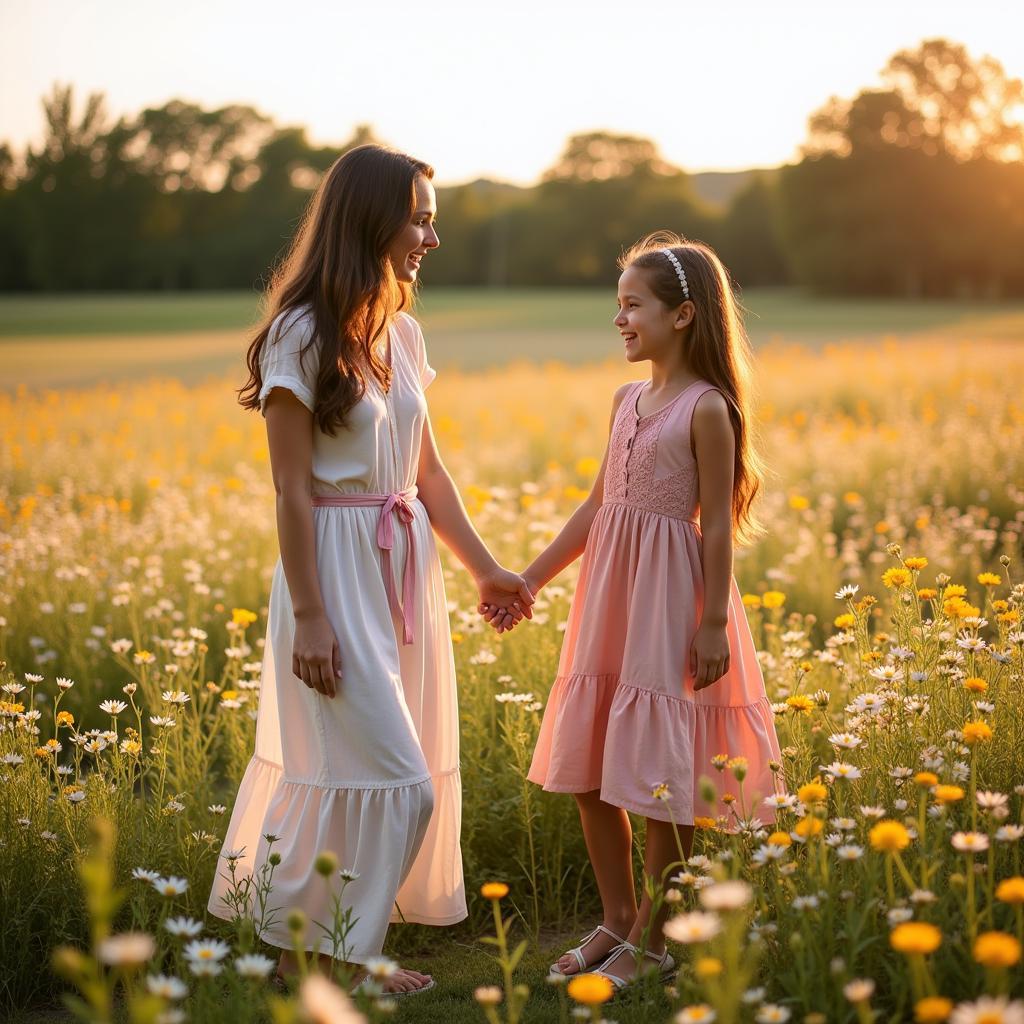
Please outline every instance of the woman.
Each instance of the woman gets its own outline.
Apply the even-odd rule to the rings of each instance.
[[[281,555],[272,583],[255,752],[242,780],[224,846],[237,853],[237,876],[253,874],[267,861],[269,834],[282,861],[274,870],[271,903],[278,910],[260,937],[284,950],[278,970],[284,976],[296,969],[284,917],[297,906],[311,922],[331,921],[330,895],[313,868],[317,853],[330,849],[353,879],[343,893],[354,923],[345,939],[344,960],[355,967],[380,954],[389,919],[447,926],[467,916],[459,844],[461,805],[454,665],[443,582],[432,526],[474,576],[483,600],[505,609],[509,624],[527,614],[533,599],[521,578],[499,566],[478,537],[437,451],[422,390],[434,379],[419,326],[406,312],[423,257],[438,244],[431,166],[372,144],[347,152],[326,174],[270,290],[267,314],[248,352],[249,380],[240,393],[241,404],[266,415]],[[384,985],[393,994],[421,993],[434,984],[427,975],[402,970]],[[231,918],[229,872],[220,872],[209,901],[210,913]],[[327,957],[333,946],[325,934],[306,934],[306,948]]]

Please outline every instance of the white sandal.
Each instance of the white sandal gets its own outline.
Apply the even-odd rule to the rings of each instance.
[[[575,959],[578,966],[578,971],[568,974],[559,968],[557,962],[549,967],[549,974],[565,977],[572,977],[579,973],[586,973],[592,965],[588,965],[583,956],[582,949],[600,933],[604,933],[614,940],[620,946],[626,941],[604,926],[599,924],[579,942],[577,946],[567,951],[562,956],[572,955]],[[608,953],[601,958],[600,962],[603,963],[607,959]]]
[[[642,982],[651,974],[656,972],[661,980],[665,981],[670,980],[676,968],[676,963],[667,950],[661,955],[645,950],[643,954],[643,958],[649,958],[655,961],[657,965],[656,969],[644,972],[639,971],[632,979],[626,980],[606,970],[604,966],[615,960],[620,955],[627,952],[635,959],[640,952],[638,947],[628,941],[624,941],[608,954],[601,967],[592,973],[608,978],[612,983],[617,994],[631,986]]]

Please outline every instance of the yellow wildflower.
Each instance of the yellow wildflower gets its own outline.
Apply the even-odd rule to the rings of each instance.
[[[1001,881],[995,891],[996,898],[1003,902],[1013,904],[1024,904],[1024,876],[1012,876]]]
[[[904,561],[904,565],[909,569],[916,571],[920,571],[928,565],[928,559],[924,557],[916,556],[905,558]]]
[[[912,575],[907,569],[901,568],[890,568],[883,573],[882,578],[882,582],[887,588],[894,589],[898,589],[909,585],[912,581]]]
[[[481,894],[485,899],[494,900],[499,900],[505,897],[509,893],[509,888],[507,884],[500,882],[490,882],[484,884],[481,888]]]
[[[937,785],[933,791],[933,795],[938,802],[944,804],[957,802],[964,798],[964,791],[961,787],[954,785]]]
[[[919,786],[923,788],[929,788],[938,784],[938,776],[932,772],[928,771],[919,771],[914,776],[914,782]]]
[[[790,835],[783,831],[775,831],[768,837],[767,841],[768,845],[787,847],[792,844],[792,839]]]
[[[61,711],[57,713],[56,720],[56,724],[59,726],[73,726],[75,720],[73,714],[67,711]]]
[[[799,820],[794,829],[795,833],[802,838],[808,838],[819,835],[823,830],[823,824],[820,818],[812,816],[807,816]]]
[[[953,1001],[947,998],[938,996],[921,998],[915,1005],[915,1012],[914,1019],[917,1024],[940,1024],[948,1018],[953,1008]]]
[[[970,745],[980,741],[984,742],[990,740],[993,734],[991,727],[985,721],[979,720],[966,723],[962,730],[962,735],[965,742]]]
[[[934,952],[942,942],[942,934],[939,928],[934,925],[923,922],[906,922],[897,926],[890,935],[890,945],[898,952],[910,955],[922,955]]]
[[[756,610],[761,608],[762,604],[761,596],[749,593],[743,595],[742,600],[745,607]]]
[[[910,836],[906,827],[899,822],[887,819],[878,822],[869,832],[869,841],[874,849],[886,852],[897,852],[906,848],[910,842]]]
[[[921,600],[932,600],[936,598],[938,593],[936,589],[932,588],[922,588],[917,591],[917,597]]]
[[[979,935],[974,944],[973,951],[974,959],[985,967],[996,968],[1007,968],[1015,965],[1021,960],[1021,943],[1012,935],[999,931],[988,931]]]
[[[828,793],[826,786],[817,781],[812,781],[800,787],[797,792],[797,796],[801,803],[808,805],[822,802],[826,800]]]
[[[694,972],[698,978],[703,979],[714,977],[720,974],[723,969],[722,961],[714,957],[703,956],[696,959],[694,966]]]
[[[762,598],[764,607],[768,609],[774,609],[781,608],[784,604],[786,599],[786,595],[779,591],[767,591]]]
[[[839,629],[848,629],[854,627],[856,623],[856,616],[850,613],[845,613],[838,616],[834,619],[834,626]]]
[[[978,583],[986,587],[999,586],[1002,582],[1001,577],[997,574],[989,572],[983,572],[977,576]]]
[[[786,699],[786,705],[796,712],[808,712],[812,710],[814,706],[814,702],[812,698],[805,695],[796,694]]]
[[[570,980],[567,987],[568,993],[573,1000],[587,1006],[596,1006],[607,1002],[614,993],[613,985],[610,979],[602,975],[592,973],[578,974]]]
[[[969,677],[963,681],[963,687],[968,690],[975,693],[985,693],[988,689],[988,685],[986,681],[979,677]]]
[[[232,608],[232,622],[237,625],[247,626],[255,622],[258,617],[256,613],[242,608]]]

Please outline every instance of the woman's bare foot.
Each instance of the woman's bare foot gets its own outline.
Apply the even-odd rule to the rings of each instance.
[[[430,975],[408,969],[398,968],[389,977],[381,979],[377,982],[384,994],[390,994],[414,991],[429,985],[432,979]],[[365,979],[368,973],[363,965],[337,962],[325,954],[319,954],[319,970],[328,977],[332,977],[335,970],[346,967],[352,974],[353,980],[349,988],[353,988]],[[297,958],[292,951],[283,951],[277,968],[276,977],[286,982],[299,974]]]
[[[432,980],[432,976],[409,969],[399,968],[388,978],[380,982],[384,994],[388,994],[414,991],[426,987]]]

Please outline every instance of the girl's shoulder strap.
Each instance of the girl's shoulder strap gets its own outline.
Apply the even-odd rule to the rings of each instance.
[[[616,415],[616,419],[626,413],[635,415],[636,409],[636,402],[639,394],[647,382],[646,380],[641,380],[628,383],[625,387]]]

